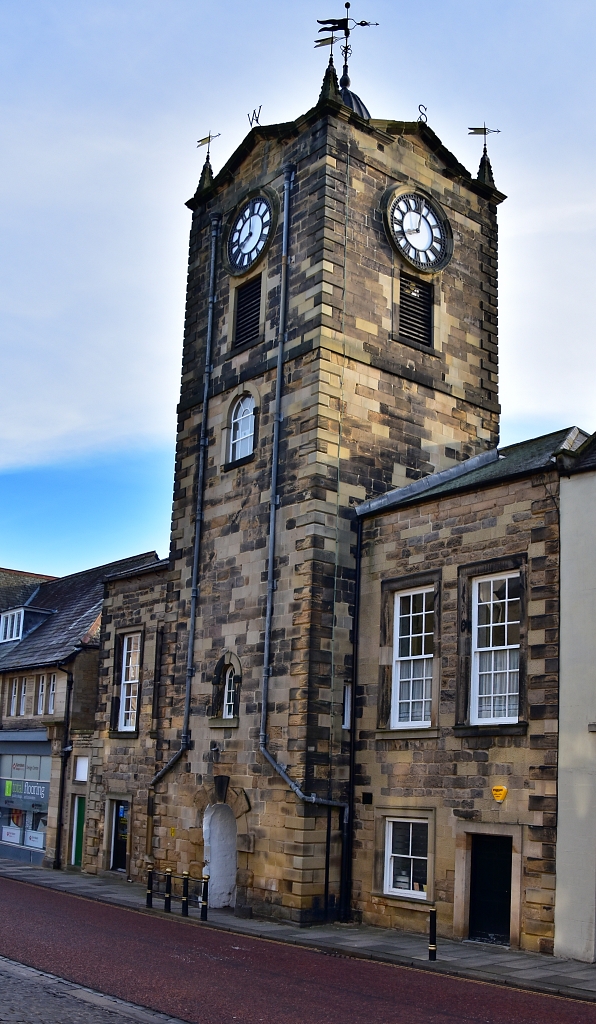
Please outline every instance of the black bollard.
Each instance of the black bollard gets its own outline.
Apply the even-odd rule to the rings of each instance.
[[[171,912],[171,903],[172,881],[172,869],[166,869],[165,876],[166,874],[165,889],[164,912]]]
[[[208,917],[208,899],[209,873],[204,871],[203,873],[202,884],[201,906],[200,919],[203,921],[207,921]]]
[[[149,869],[148,873],[147,884],[146,903],[146,907],[150,909],[152,908],[153,882],[153,871]]]
[[[428,945],[429,953],[429,961],[436,961],[437,952],[436,939],[436,909],[432,907],[429,911],[429,947]]]
[[[181,916],[188,917],[188,901],[189,879],[189,872],[185,871],[183,873],[183,890],[181,904]]]

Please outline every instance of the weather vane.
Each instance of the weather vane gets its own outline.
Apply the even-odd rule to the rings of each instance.
[[[343,32],[345,43],[340,47],[344,60],[343,77],[340,85],[349,86],[348,67],[348,60],[353,50],[348,42],[351,32],[356,27],[378,26],[378,23],[363,21],[358,22],[349,17],[350,2],[345,2],[346,17],[341,19],[318,19],[317,23],[323,26],[318,32],[331,32],[331,35],[315,41],[315,47],[330,46],[331,50],[330,63],[333,63],[333,46],[336,41],[335,34]]]
[[[220,133],[213,135],[210,131],[207,136],[197,141],[197,149],[207,144],[207,159],[211,158],[210,157],[210,145],[213,140],[220,137]]]
[[[468,128],[469,135],[482,135],[484,138],[484,143],[483,152],[486,156],[487,150],[486,141],[488,134],[500,133],[500,129],[493,129],[487,128],[484,122],[483,127],[477,128]]]

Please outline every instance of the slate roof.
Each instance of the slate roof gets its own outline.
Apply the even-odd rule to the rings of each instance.
[[[576,450],[565,461],[565,469],[571,473],[582,472],[596,469],[596,434],[593,434]]]
[[[26,607],[32,610],[36,608],[51,609],[52,613],[19,641],[0,644],[0,672],[26,669],[51,665],[64,660],[83,647],[98,646],[97,620],[101,612],[106,577],[160,561],[155,551],[151,551],[61,578],[46,578],[36,588]]]
[[[445,471],[429,476],[408,486],[391,491],[363,503],[356,508],[356,515],[361,517],[407,505],[416,504],[463,491],[474,490],[514,478],[526,476],[553,466],[559,453],[572,452],[584,444],[588,438],[587,433],[576,427],[567,428],[500,449],[493,449]]]
[[[0,609],[5,610],[12,607],[20,607],[28,601],[42,583],[54,579],[55,577],[9,569],[0,567]]]

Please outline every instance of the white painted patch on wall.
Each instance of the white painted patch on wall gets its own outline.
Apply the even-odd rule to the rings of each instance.
[[[235,906],[237,858],[236,846],[237,828],[235,817],[230,807],[224,804],[208,806],[205,811],[203,825],[205,864],[210,873],[209,890],[209,905],[214,908]]]

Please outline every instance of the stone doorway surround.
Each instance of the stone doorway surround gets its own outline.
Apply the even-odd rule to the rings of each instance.
[[[468,939],[472,842],[472,835],[477,834],[512,837],[511,915],[510,924],[510,948],[519,948],[521,933],[522,857],[522,826],[518,824],[494,823],[477,823],[465,821],[458,821],[456,827],[456,842],[453,931],[455,938]]]

